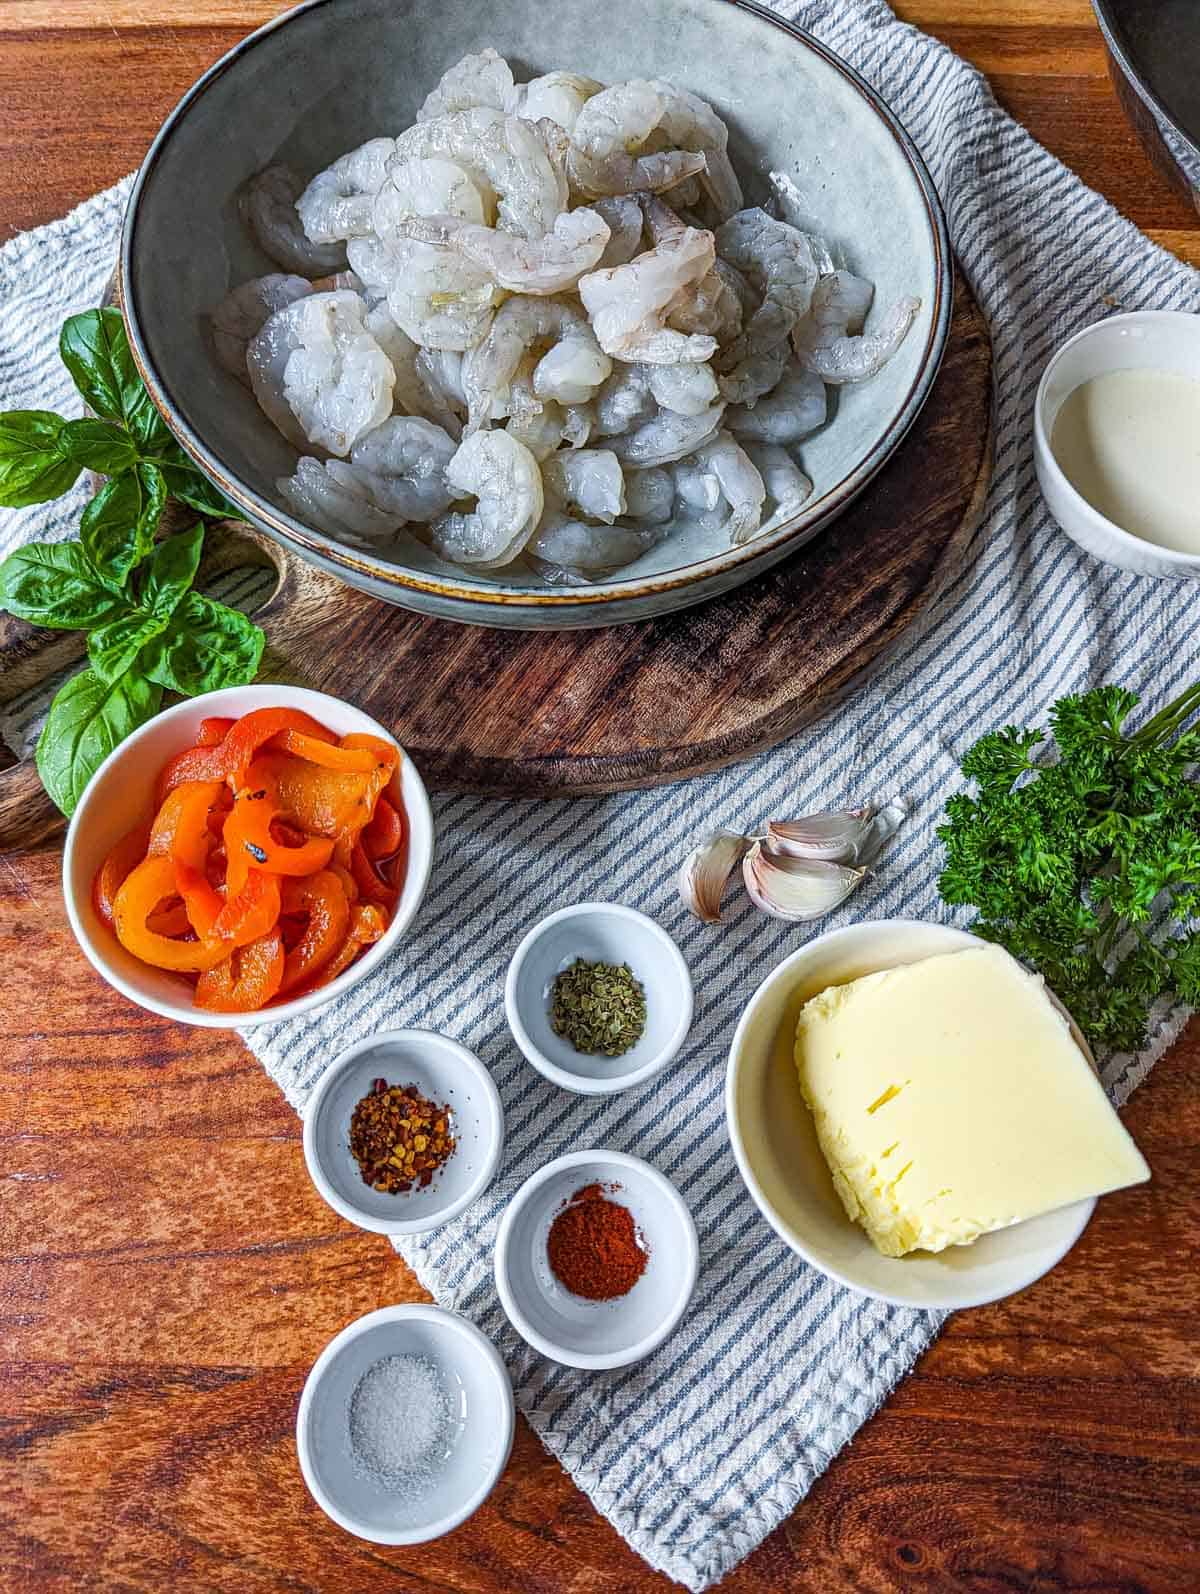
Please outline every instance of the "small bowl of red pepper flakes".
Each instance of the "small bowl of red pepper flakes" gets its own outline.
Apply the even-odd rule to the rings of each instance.
[[[614,1150],[593,1150],[570,1153],[548,1163],[519,1188],[501,1219],[495,1246],[495,1277],[500,1300],[513,1326],[536,1350],[558,1362],[585,1369],[612,1369],[644,1359],[676,1329],[689,1305],[698,1275],[699,1251],[694,1221],[678,1190],[663,1174],[642,1159]]]
[[[381,962],[413,922],[433,865],[433,823],[424,784],[401,748],[382,726],[349,704],[315,691],[279,685],[256,685],[207,694],[168,708],[121,743],[92,778],[73,815],[64,852],[63,877],[68,916],[82,949],[106,981],[140,1006],[176,1020],[212,1028],[286,1020],[339,995]]]
[[[304,1153],[310,1176],[323,1199],[343,1217],[365,1229],[384,1234],[409,1234],[430,1231],[466,1210],[492,1184],[505,1140],[503,1110],[492,1076],[476,1056],[452,1038],[430,1031],[412,1029],[382,1032],[352,1046],[332,1061],[318,1082],[304,1110]]]

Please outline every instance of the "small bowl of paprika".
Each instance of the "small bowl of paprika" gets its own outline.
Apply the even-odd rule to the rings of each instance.
[[[557,1362],[585,1369],[613,1369],[643,1360],[674,1331],[689,1306],[698,1274],[699,1248],[693,1218],[675,1186],[647,1162],[619,1151],[587,1150],[560,1156],[535,1173],[519,1188],[501,1219],[495,1247],[495,1278],[501,1302],[515,1329],[538,1351]]]

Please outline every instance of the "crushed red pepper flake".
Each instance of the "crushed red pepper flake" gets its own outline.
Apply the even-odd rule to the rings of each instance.
[[[454,1151],[456,1141],[450,1130],[450,1108],[423,1098],[415,1084],[389,1086],[384,1078],[375,1078],[370,1092],[356,1104],[351,1118],[350,1148],[365,1183],[385,1193],[406,1193],[415,1187],[425,1188]]]

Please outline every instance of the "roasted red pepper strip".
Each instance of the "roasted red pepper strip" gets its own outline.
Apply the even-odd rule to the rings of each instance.
[[[347,969],[365,947],[381,938],[387,927],[387,920],[379,907],[356,903],[351,906],[347,934],[341,946],[329,961],[309,980],[289,993],[289,999],[329,984]]]
[[[281,816],[311,835],[334,841],[348,831],[357,833],[371,816],[373,801],[369,791],[375,774],[330,770],[283,753],[268,752],[253,761],[253,782],[247,771],[247,784],[270,785],[275,791]]]
[[[148,929],[148,921],[162,902],[177,896],[175,865],[168,856],[148,857],[132,871],[118,890],[113,905],[115,930],[120,942],[132,955],[153,966],[181,973],[204,973],[228,956],[229,945],[215,936],[194,941],[175,940]]]
[[[374,863],[389,859],[399,852],[406,838],[406,827],[402,815],[386,796],[379,796],[373,816],[363,831],[361,838],[364,852]]]
[[[255,868],[286,876],[309,875],[321,869],[329,862],[333,849],[332,841],[303,834],[299,845],[288,845],[290,827],[286,828],[276,784],[264,758],[254,760],[245,773],[245,786],[236,793],[233,809],[224,825],[223,837],[228,859],[227,883],[231,894],[240,891],[248,871]]]
[[[97,915],[110,929],[113,925],[113,902],[120,886],[146,854],[150,831],[150,823],[143,823],[129,831],[115,844],[94,876],[92,888],[92,904]]]
[[[207,717],[201,721],[196,745],[204,747],[217,745],[223,741],[236,722],[235,718],[225,717]]]
[[[228,946],[242,946],[267,934],[278,922],[281,906],[281,882],[277,875],[253,867],[235,893],[231,890],[213,925],[213,933]]]
[[[271,739],[270,749],[288,753],[324,768],[355,773],[369,773],[378,761],[370,748],[352,748],[322,741],[298,731],[286,730]]]
[[[287,955],[280,993],[286,993],[310,979],[331,960],[346,937],[350,910],[341,882],[332,871],[323,870],[309,877],[283,881],[282,910],[285,914],[307,914],[307,923],[300,940]]]
[[[187,749],[170,760],[160,775],[157,800],[160,805],[172,789],[183,780],[204,780],[234,778],[239,785],[238,777],[262,746],[281,731],[292,729],[324,742],[335,742],[333,735],[310,716],[298,710],[280,708],[255,710],[237,720],[221,742],[214,746],[198,746]]]
[[[211,1011],[250,1012],[265,1006],[277,993],[283,975],[285,955],[281,932],[277,927],[247,945],[236,949],[223,961],[201,976],[196,985],[196,1005]]]
[[[359,842],[354,845],[350,857],[350,870],[363,900],[387,908],[389,915],[394,910],[397,894],[381,877]]]
[[[224,786],[219,782],[183,782],[168,794],[153,822],[148,845],[148,856],[168,856],[174,864],[178,889],[192,927],[201,938],[211,933],[215,921],[222,910],[222,900],[207,877],[206,870],[214,839],[209,821],[214,807],[219,801]]]

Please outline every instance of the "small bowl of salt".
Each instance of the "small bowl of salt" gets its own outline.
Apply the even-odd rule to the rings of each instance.
[[[509,1457],[516,1418],[511,1383],[497,1349],[475,1326],[453,1312],[428,1304],[387,1306],[352,1322],[325,1347],[306,1380],[297,1414],[297,1452],[304,1481],[317,1504],[337,1525],[370,1542],[399,1545],[425,1542],[443,1536],[471,1516],[490,1494]]]

